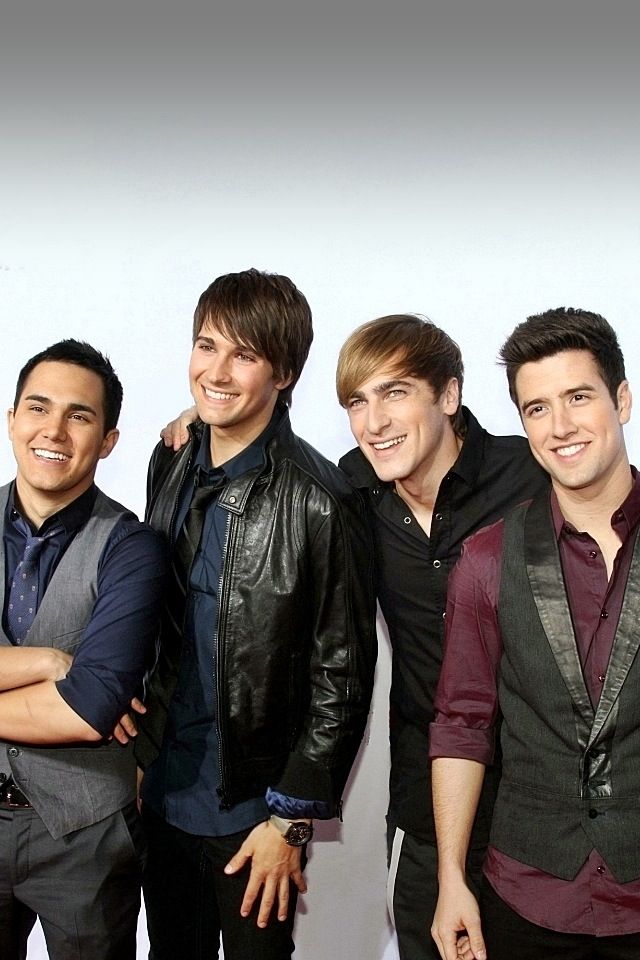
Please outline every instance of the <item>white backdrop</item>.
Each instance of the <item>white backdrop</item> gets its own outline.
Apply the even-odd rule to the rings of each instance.
[[[420,2],[319,4],[265,0],[259,8],[240,0],[230,9],[205,10],[186,0],[168,10],[149,0],[129,4],[24,0],[0,20],[0,85],[3,101],[0,161],[0,387],[8,408],[19,366],[36,351],[65,335],[85,338],[109,354],[126,388],[120,443],[98,474],[101,485],[112,495],[142,512],[146,463],[160,426],[186,404],[190,319],[198,294],[218,274],[251,266],[289,274],[305,293],[314,311],[316,336],[309,363],[294,396],[293,426],[334,460],[351,445],[346,419],[334,398],[333,379],[337,349],[354,325],[387,312],[417,311],[428,315],[458,339],[466,359],[465,400],[495,433],[520,430],[494,357],[503,338],[529,313],[564,304],[601,311],[619,331],[632,384],[640,381],[638,162],[638,11],[636,5],[612,0],[603,11],[588,2]],[[384,824],[387,770],[386,715],[389,669],[388,644],[383,633],[368,744],[360,756],[345,802],[344,823],[320,827],[308,870],[309,890],[297,921],[297,957],[393,960],[397,954],[386,922]],[[0,449],[1,477],[12,477],[12,454],[6,442]],[[28,960],[45,956],[34,934]],[[627,438],[635,449],[633,420]]]

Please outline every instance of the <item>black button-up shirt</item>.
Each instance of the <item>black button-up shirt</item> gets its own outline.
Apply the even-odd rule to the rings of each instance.
[[[483,429],[469,410],[463,407],[466,425],[464,442],[456,462],[442,480],[434,507],[430,535],[426,534],[392,484],[381,483],[359,448],[344,456],[339,464],[355,485],[365,491],[370,506],[376,546],[378,600],[387,625],[393,654],[390,714],[391,771],[390,784],[390,820],[411,834],[431,840],[435,837],[432,814],[428,752],[428,728],[433,716],[433,703],[441,665],[448,576],[460,554],[463,540],[481,527],[502,517],[508,508],[548,488],[548,477],[531,456],[526,438],[515,436],[493,436]]]

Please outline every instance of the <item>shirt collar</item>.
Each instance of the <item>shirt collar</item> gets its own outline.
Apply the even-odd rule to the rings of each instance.
[[[628,495],[618,509],[612,514],[611,525],[616,531],[623,542],[637,526],[640,521],[640,476],[635,467],[631,465],[631,471],[633,479],[633,485]],[[551,488],[551,508],[555,535],[558,540],[563,532],[576,533],[576,528],[566,520],[562,514],[555,491]]]
[[[15,480],[13,481],[7,502],[7,512],[6,517],[15,524],[19,517],[32,533],[44,535],[55,526],[59,526],[67,534],[71,534],[81,527],[89,517],[93,509],[98,492],[98,488],[93,484],[81,495],[56,513],[47,518],[38,530],[21,511],[17,504]]]
[[[476,481],[483,461],[486,432],[480,425],[476,418],[467,407],[463,406],[462,410],[465,426],[463,443],[457,459],[450,472],[455,474],[471,487],[475,487]]]
[[[267,446],[275,434],[282,418],[283,412],[276,406],[269,423],[260,435],[236,455],[217,468],[211,464],[210,441],[210,427],[205,424],[197,454],[194,461],[193,469],[194,479],[197,485],[209,485],[217,483],[224,479],[232,480],[252,470],[264,467],[267,461],[266,456]]]

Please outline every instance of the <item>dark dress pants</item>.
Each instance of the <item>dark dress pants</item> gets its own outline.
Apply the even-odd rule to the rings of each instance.
[[[135,960],[137,926],[144,845],[139,815],[134,804],[102,821],[54,841],[33,809],[0,810],[0,960],[25,960],[28,934],[39,917],[51,960]]]
[[[388,909],[396,931],[400,960],[440,960],[440,955],[430,930],[438,896],[437,865],[437,849],[435,841],[423,840],[401,830],[388,817],[387,834],[389,872],[387,890]],[[471,846],[467,860],[467,879],[474,892],[479,889],[486,846],[484,841]]]
[[[226,960],[290,960],[294,947],[292,935],[298,889],[290,883],[289,913],[286,921],[279,921],[273,915],[265,929],[256,926],[259,899],[248,918],[241,917],[240,908],[250,871],[248,866],[230,877],[224,874],[224,867],[239,848],[250,830],[223,837],[201,837],[188,834],[169,824],[144,804],[143,814],[148,844],[148,854],[143,885],[150,945],[150,960],[175,960],[182,957],[192,960],[215,960],[218,956],[221,936]]]

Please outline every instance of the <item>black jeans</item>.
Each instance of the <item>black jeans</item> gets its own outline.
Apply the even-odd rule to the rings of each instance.
[[[290,883],[289,913],[286,921],[279,921],[273,914],[266,928],[257,928],[258,901],[247,918],[241,917],[240,908],[249,875],[249,866],[230,876],[224,874],[224,866],[238,850],[250,830],[223,837],[203,837],[190,835],[171,825],[143,804],[143,820],[147,831],[148,851],[143,887],[150,944],[150,960],[173,960],[183,957],[193,960],[214,960],[218,955],[221,936],[226,960],[290,960],[294,947],[292,935],[297,896],[296,884]]]
[[[482,885],[481,908],[483,931],[489,960],[579,960],[638,960],[640,956],[640,934],[599,937],[588,935],[557,932],[529,922],[509,908],[497,895],[489,883],[485,879]]]

